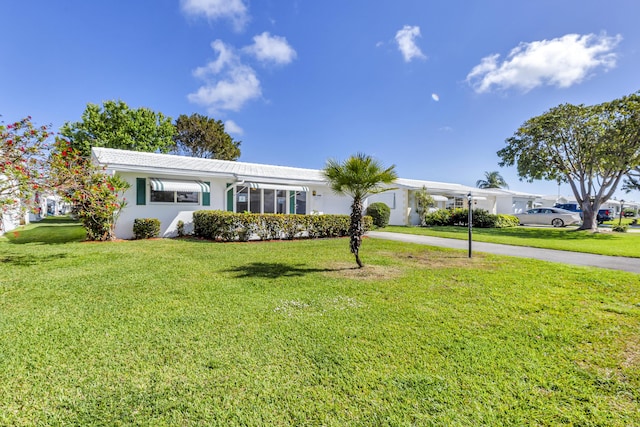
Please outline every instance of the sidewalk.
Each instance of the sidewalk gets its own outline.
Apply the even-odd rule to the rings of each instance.
[[[640,274],[640,258],[617,257],[556,250],[480,242],[472,241],[472,252],[483,252],[501,255],[522,257],[582,266],[586,266],[631,272]],[[376,238],[450,248],[468,250],[468,240],[463,240],[387,232],[369,231],[366,235],[372,238]]]

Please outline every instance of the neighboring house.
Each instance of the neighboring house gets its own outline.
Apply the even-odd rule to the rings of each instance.
[[[161,236],[168,237],[176,235],[178,221],[184,221],[186,233],[192,230],[192,212],[204,209],[240,212],[293,214],[349,214],[352,200],[348,197],[335,195],[326,182],[320,170],[308,169],[151,153],[130,151],[96,147],[91,150],[94,163],[105,168],[108,173],[118,174],[132,186],[124,194],[127,204],[121,212],[116,225],[116,237],[125,239],[133,237],[133,223],[136,218],[158,218],[161,223]],[[397,179],[389,191],[371,196],[365,202],[365,207],[372,202],[385,202],[391,209],[390,225],[419,224],[415,208],[415,193],[425,187],[440,209],[467,206],[467,194],[472,193],[475,208],[485,209],[492,213],[515,213],[523,204],[532,203],[537,196],[505,190],[483,189],[456,184],[406,179]]]
[[[11,231],[22,225],[29,223],[29,216],[21,202],[19,202],[10,208],[0,209],[0,215],[2,215],[2,222],[0,225],[0,236],[6,232]],[[12,181],[8,181],[6,175],[0,175],[0,179],[5,185],[1,185],[0,188],[4,188],[4,191],[0,192],[0,198],[6,199],[7,198],[13,198],[15,194],[15,188],[11,186]],[[11,185],[6,185],[8,182]]]

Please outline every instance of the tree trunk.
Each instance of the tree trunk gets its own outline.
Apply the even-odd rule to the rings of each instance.
[[[351,207],[352,208],[349,231],[350,239],[350,250],[354,255],[359,268],[363,268],[363,264],[359,256],[359,250],[362,240],[362,236],[364,233],[362,223],[362,201],[360,198],[354,197],[353,203]]]
[[[598,210],[594,210],[594,207],[589,203],[582,203],[582,214],[583,220],[582,225],[577,230],[584,230],[597,231],[598,228],[597,217]]]

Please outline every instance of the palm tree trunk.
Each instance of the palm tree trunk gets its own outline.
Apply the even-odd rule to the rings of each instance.
[[[350,239],[350,250],[354,255],[359,268],[363,268],[363,264],[359,257],[359,250],[362,240],[362,236],[364,233],[362,223],[362,201],[360,198],[354,197],[353,203],[351,207],[352,211],[351,214],[349,231]]]

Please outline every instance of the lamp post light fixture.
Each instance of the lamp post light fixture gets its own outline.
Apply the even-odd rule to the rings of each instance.
[[[470,191],[467,195],[468,205],[468,257],[471,258],[472,256],[472,226],[473,218],[472,209],[473,211],[472,202],[472,195]]]
[[[623,199],[621,199],[620,202],[620,206],[619,223],[619,227],[621,224],[621,222],[623,214],[623,209],[625,200]]]

